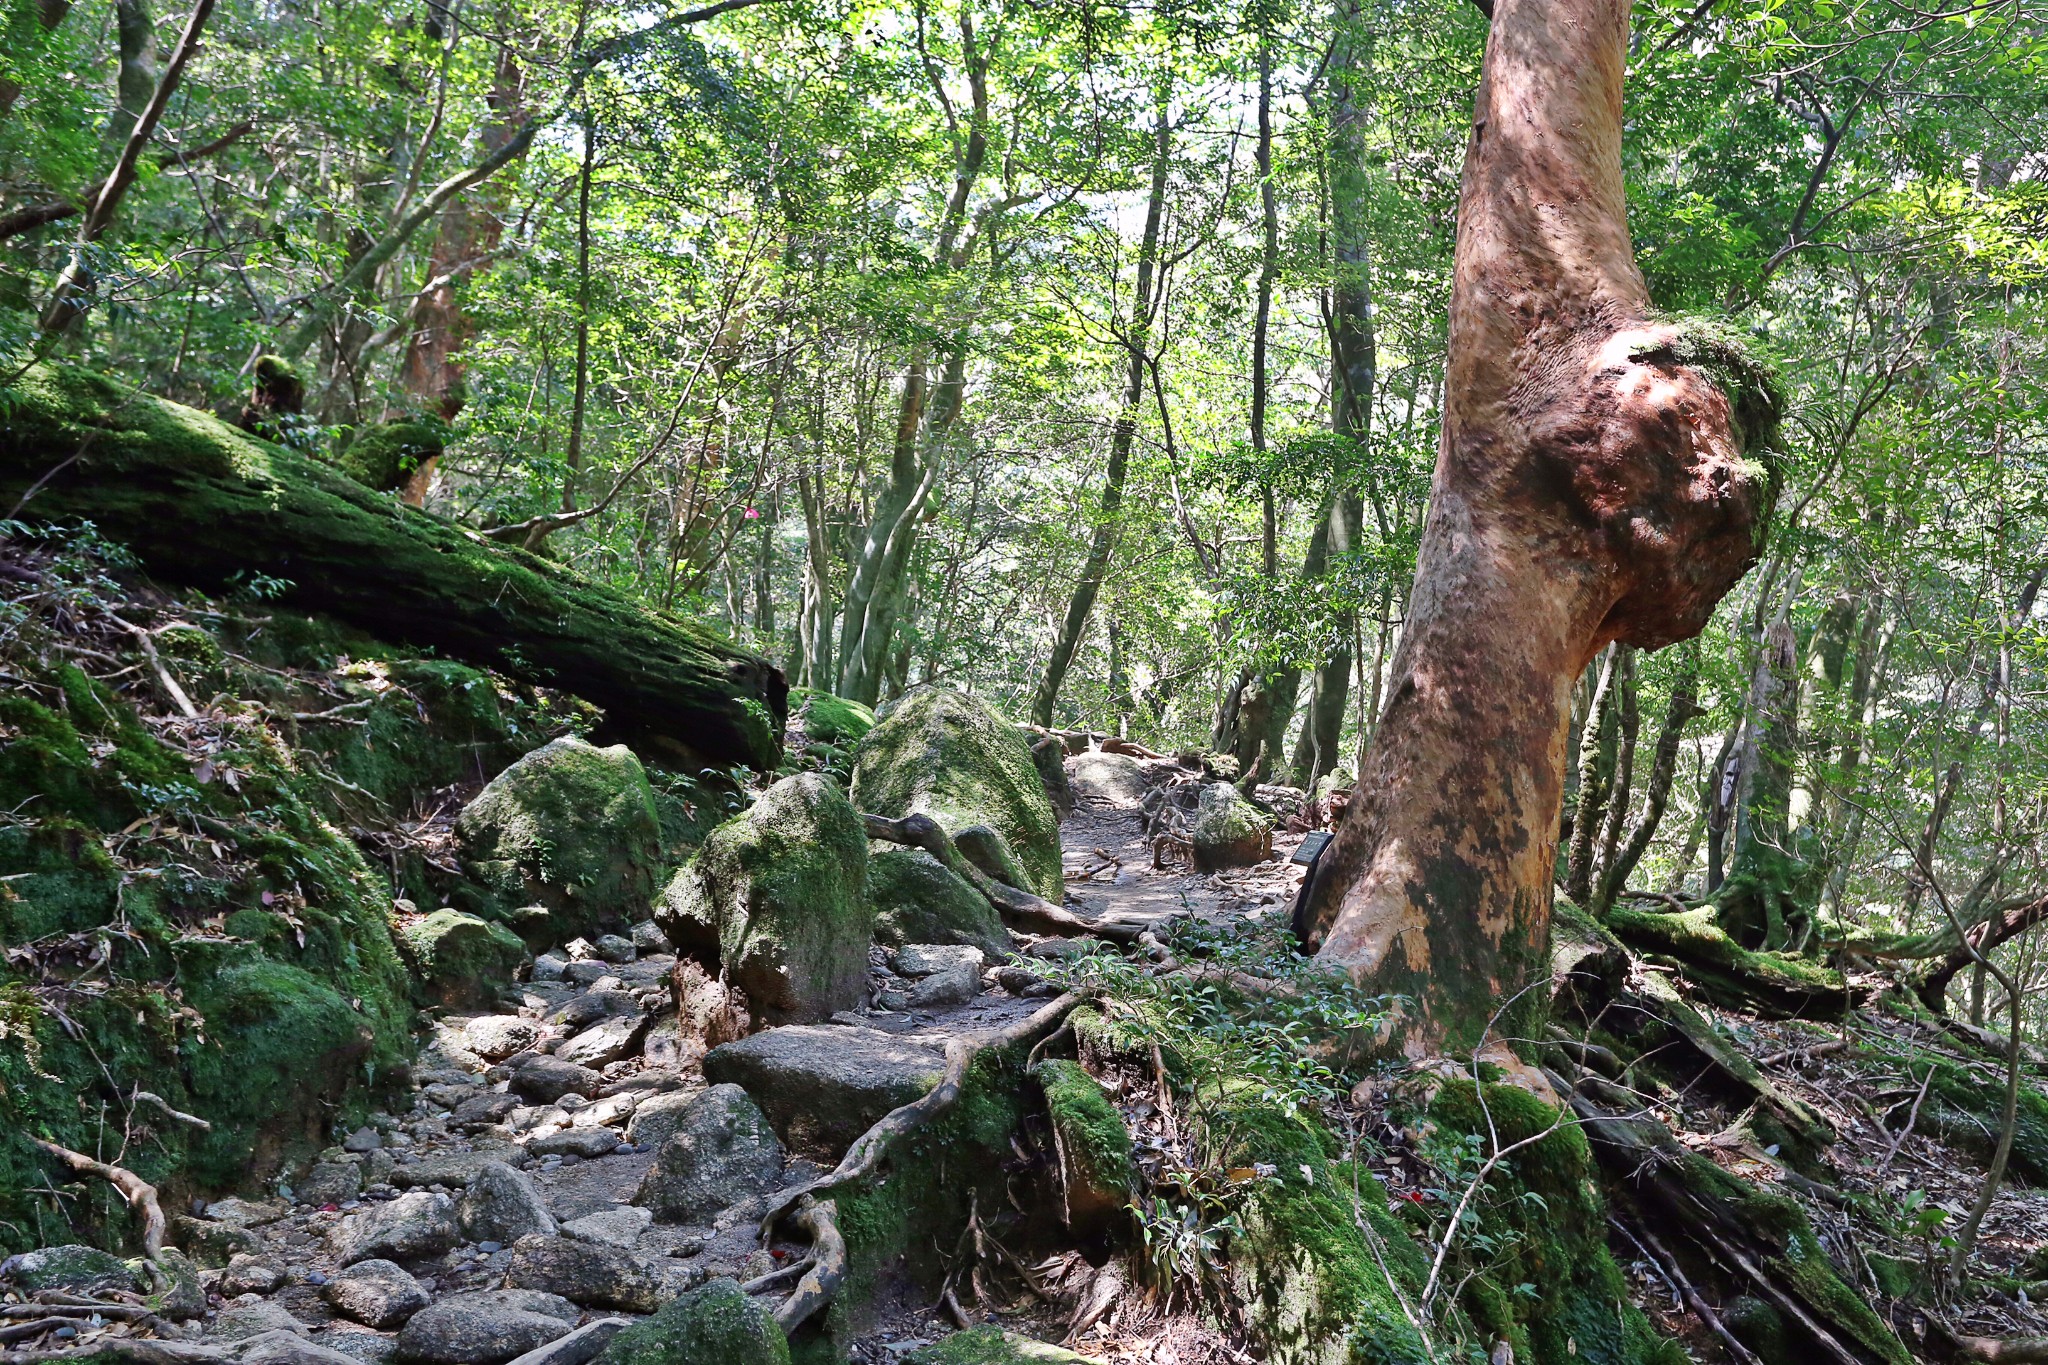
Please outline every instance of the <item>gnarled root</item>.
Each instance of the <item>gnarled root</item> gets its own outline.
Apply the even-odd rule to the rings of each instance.
[[[845,1276],[847,1267],[847,1248],[836,1223],[836,1204],[831,1200],[817,1201],[805,1195],[791,1220],[810,1237],[813,1247],[809,1268],[787,1300],[774,1313],[775,1320],[787,1335],[829,1303]]]
[[[166,1222],[155,1187],[126,1169],[103,1162],[39,1138],[30,1138],[36,1146],[60,1160],[77,1174],[94,1176],[109,1182],[124,1196],[131,1210],[143,1220],[142,1238],[145,1256],[153,1263],[160,1258],[166,1230]]]
[[[962,855],[943,827],[927,815],[915,813],[899,818],[862,814],[869,838],[921,849],[968,882],[993,905],[1007,925],[1024,932],[1068,937],[1095,936],[1123,945],[1135,944],[1145,931],[1145,925],[1091,922],[1031,893],[994,880]]]
[[[785,1195],[765,1216],[760,1227],[765,1241],[777,1225],[805,1202],[842,1190],[873,1174],[895,1143],[929,1124],[959,1101],[971,1062],[983,1051],[1004,1048],[1036,1037],[1060,1024],[1087,996],[1084,992],[1067,992],[1011,1026],[977,1043],[957,1037],[948,1042],[946,1069],[939,1084],[917,1100],[891,1111],[853,1142],[836,1168],[830,1173]]]

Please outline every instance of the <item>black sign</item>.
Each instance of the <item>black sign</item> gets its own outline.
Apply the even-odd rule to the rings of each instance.
[[[1313,831],[1306,834],[1301,843],[1290,859],[1293,864],[1312,867],[1333,837],[1333,833],[1326,831]]]

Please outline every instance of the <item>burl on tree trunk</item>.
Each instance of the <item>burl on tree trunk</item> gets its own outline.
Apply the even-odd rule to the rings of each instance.
[[[1296,924],[1305,945],[1367,986],[1406,997],[1399,1038],[1410,1056],[1470,1049],[1545,959],[1572,685],[1596,652],[1613,640],[1652,649],[1692,636],[1756,557],[1776,485],[1763,454],[1772,441],[1778,405],[1766,373],[1720,333],[1656,318],[1627,233],[1620,150],[1629,0],[1499,0],[1494,12],[1463,177],[1450,316],[1445,413],[1428,517],[1388,701],[1351,805]]]

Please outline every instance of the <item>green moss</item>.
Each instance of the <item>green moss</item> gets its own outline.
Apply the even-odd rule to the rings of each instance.
[[[1014,852],[1029,878],[1027,889],[1056,902],[1065,895],[1058,825],[1022,732],[970,695],[938,687],[919,687],[896,701],[855,752],[853,798],[861,810],[898,818],[914,812],[928,813],[952,834],[977,823],[993,827]]]
[[[503,926],[451,909],[441,909],[403,926],[400,937],[429,996],[443,1004],[485,1004],[494,999],[527,955],[524,943]]]
[[[948,1336],[940,1341],[912,1352],[903,1359],[903,1365],[1096,1365],[1091,1360],[1058,1346],[1018,1335],[993,1325],[986,1325]]]
[[[1679,913],[1663,913],[1616,907],[1608,911],[1604,922],[1625,942],[1640,951],[1667,955],[1685,963],[1687,979],[1718,1001],[1736,1008],[1755,1009],[1761,1006],[1779,1013],[1809,1017],[1838,1017],[1851,1000],[1841,975],[1816,961],[1788,953],[1749,951],[1721,930],[1711,906],[1702,906]]]
[[[1133,1196],[1132,1139],[1119,1111],[1107,1099],[1100,1085],[1078,1063],[1056,1059],[1043,1062],[1037,1070],[1058,1150],[1071,1215],[1082,1198],[1105,1211],[1127,1205]]]
[[[824,692],[806,688],[791,688],[789,700],[792,720],[800,723],[811,742],[839,746],[855,745],[876,725],[875,712],[866,705]]]
[[[740,1291],[736,1282],[719,1279],[674,1299],[652,1316],[620,1331],[596,1358],[596,1365],[790,1365],[790,1347],[782,1332],[764,1307]]]
[[[1230,1282],[1236,1304],[1268,1360],[1287,1365],[1422,1365],[1432,1359],[1408,1318],[1427,1276],[1427,1265],[1404,1229],[1388,1215],[1378,1183],[1354,1168],[1338,1169],[1328,1161],[1323,1134],[1276,1109],[1262,1106],[1229,1110],[1217,1126],[1236,1134],[1221,1160],[1234,1168],[1270,1167],[1274,1174],[1248,1186],[1228,1253]]]
[[[1946,1140],[1988,1161],[2002,1126],[2005,1080],[2002,1063],[1969,1067],[1932,1053],[1908,1060],[1907,1069],[1924,1076],[1929,1066],[1933,1071],[1922,1121]],[[2019,1095],[2008,1171],[2031,1186],[2048,1186],[2048,1097],[2023,1077]]]
[[[344,723],[303,722],[297,731],[300,748],[319,756],[328,772],[375,798],[383,814],[403,817],[418,801],[443,788],[477,781],[506,767],[545,739],[525,704],[503,693],[489,674],[453,661],[417,659],[355,660],[341,671],[350,688]]]
[[[971,885],[922,850],[894,849],[870,857],[867,866],[867,893],[876,911],[875,934],[877,941],[894,946],[909,944],[959,944],[977,947],[992,961],[1009,955],[1012,940],[993,906]]]
[[[1784,409],[1784,388],[1779,362],[1762,341],[1724,318],[1700,315],[1671,315],[1656,320],[1677,332],[1670,349],[1675,359],[1706,374],[1727,397],[1741,433],[1745,453],[1755,458],[1775,453],[1779,447],[1779,431]]]
[[[1542,1361],[1576,1359],[1596,1365],[1679,1365],[1687,1359],[1681,1347],[1660,1337],[1629,1300],[1628,1285],[1606,1247],[1606,1212],[1589,1147],[1581,1129],[1559,1110],[1516,1086],[1457,1080],[1444,1086],[1427,1111],[1441,1134],[1486,1135],[1476,1153],[1483,1159],[1495,1133],[1501,1149],[1528,1142],[1497,1165],[1474,1203],[1480,1214],[1478,1226],[1460,1233],[1472,1262],[1459,1272],[1470,1274],[1461,1303],[1477,1326],[1514,1344],[1517,1358]]]
[[[861,1003],[868,985],[868,949],[874,934],[874,907],[867,897],[867,838],[863,821],[832,778],[808,772],[778,781],[748,810],[714,830],[688,866],[672,879],[655,911],[657,921],[677,947],[716,959],[727,976],[744,990],[752,1007],[778,1022],[817,1021]]]
[[[390,492],[402,488],[422,466],[441,455],[451,434],[446,423],[432,416],[402,419],[360,429],[336,457],[335,464],[346,474],[375,491]]]
[[[552,915],[550,935],[555,942],[644,918],[651,902],[660,869],[662,834],[649,781],[637,757],[622,744],[600,749],[574,737],[564,737],[526,755],[497,776],[457,817],[465,871],[500,897],[506,909],[529,903],[544,904]]]
[[[134,392],[107,378],[68,366],[39,364],[14,381],[0,425],[0,496],[10,504],[51,471],[50,451],[80,452],[79,460],[38,489],[31,513],[44,521],[91,521],[161,578],[214,591],[265,574],[277,588],[276,606],[323,611],[394,640],[430,643],[463,660],[545,687],[571,682],[617,726],[679,760],[773,766],[778,761],[787,687],[766,660],[737,650],[707,629],[665,614],[561,567],[380,496],[331,468],[243,433],[204,413]],[[166,505],[179,508],[174,525],[162,515]]]

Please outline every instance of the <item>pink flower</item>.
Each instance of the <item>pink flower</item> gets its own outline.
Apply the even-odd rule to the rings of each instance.
[[[750,506],[745,509],[744,516],[745,520],[754,520],[759,519],[760,514],[757,508]]]

